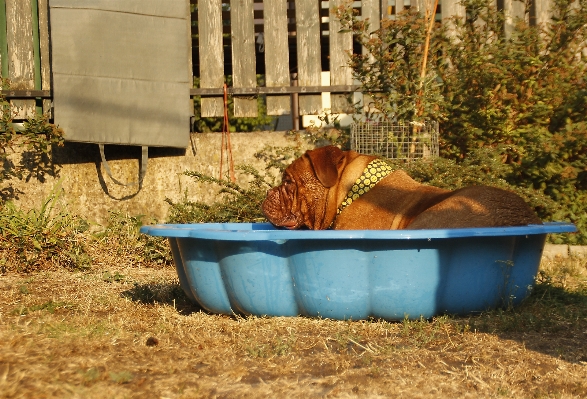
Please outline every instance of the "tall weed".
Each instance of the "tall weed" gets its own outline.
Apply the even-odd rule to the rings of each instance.
[[[76,269],[83,269],[90,266],[91,260],[85,249],[84,241],[81,235],[89,226],[86,221],[69,213],[58,204],[59,195],[54,190],[39,209],[25,210],[9,201],[0,207],[0,249],[4,256],[0,267],[3,272],[10,270],[20,272],[26,272],[53,266],[58,266]]]
[[[109,217],[103,229],[95,234],[93,238],[101,245],[101,253],[105,256],[114,256],[119,258],[126,263],[132,264],[137,263],[146,263],[160,265],[167,265],[172,264],[172,256],[166,238],[160,237],[156,237],[140,234],[139,230],[141,226],[154,221],[146,220],[145,215],[132,216],[122,211],[116,210],[109,212]]]

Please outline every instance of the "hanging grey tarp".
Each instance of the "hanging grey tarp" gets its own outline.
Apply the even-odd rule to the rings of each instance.
[[[65,131],[65,140],[96,143],[175,147],[187,147],[189,140],[189,123],[191,112],[189,91],[192,85],[191,60],[191,25],[189,0],[50,0],[54,112],[55,122]]]

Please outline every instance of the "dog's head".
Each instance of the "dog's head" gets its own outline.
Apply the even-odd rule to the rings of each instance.
[[[349,152],[344,152],[332,145],[314,150],[307,151],[303,156],[295,160],[284,172],[281,185],[270,190],[262,206],[262,210],[270,222],[277,226],[295,229],[302,227],[317,230],[328,228],[336,216],[336,187],[339,181],[340,175],[346,164]]]

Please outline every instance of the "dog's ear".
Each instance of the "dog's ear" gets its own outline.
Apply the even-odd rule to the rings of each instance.
[[[328,188],[332,187],[337,183],[339,175],[339,163],[345,158],[345,153],[336,146],[326,146],[314,150],[310,150],[306,152],[316,175],[321,184]]]

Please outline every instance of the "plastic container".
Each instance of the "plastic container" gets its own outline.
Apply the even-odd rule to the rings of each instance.
[[[530,294],[537,273],[547,233],[575,232],[575,225],[568,223],[553,223],[514,227],[424,230],[328,230],[324,231],[282,230],[265,223],[225,223],[142,226],[141,233],[169,238],[181,286],[189,298],[206,310],[213,313],[279,316],[303,316],[357,320],[371,317],[390,320],[428,318],[441,314],[468,314],[503,306],[515,306]]]

